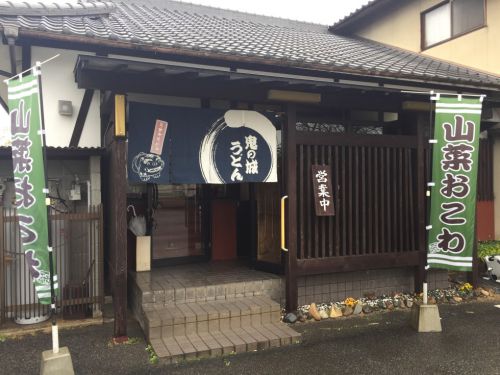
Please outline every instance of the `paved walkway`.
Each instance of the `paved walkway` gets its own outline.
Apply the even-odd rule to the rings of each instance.
[[[173,365],[153,365],[149,363],[141,330],[135,322],[129,323],[129,336],[140,338],[136,344],[115,346],[108,344],[113,327],[112,323],[83,328],[63,330],[61,334],[61,343],[70,349],[77,374],[276,374],[314,374],[335,373],[368,374],[465,374],[500,375],[500,308],[495,307],[500,301],[499,297],[494,301],[440,306],[443,329],[443,333],[417,334],[408,327],[409,311],[372,314],[368,316],[295,325],[294,328],[303,333],[303,344],[264,351]],[[38,374],[40,353],[51,346],[49,334],[38,334],[17,339],[8,339],[0,343],[0,374]]]

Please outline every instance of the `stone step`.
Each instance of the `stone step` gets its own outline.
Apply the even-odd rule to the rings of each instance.
[[[165,306],[161,305],[143,306],[143,317],[141,324],[146,335],[149,340],[185,336],[196,334],[218,332],[230,330],[245,329],[249,327],[256,327],[280,321],[280,305],[267,296],[253,296],[238,298],[200,302],[170,304]]]
[[[176,363],[182,360],[187,360],[198,359],[228,355],[234,353],[249,352],[257,350],[263,350],[268,348],[284,346],[300,342],[300,334],[295,331],[284,323],[269,323],[255,326],[245,325],[238,328],[231,328],[206,332],[191,333],[184,335],[154,338],[149,341],[162,362],[171,363]]]
[[[195,280],[191,280],[180,282],[175,280],[167,281],[164,280],[151,282],[144,279],[137,279],[137,292],[135,297],[137,304],[147,308],[156,305],[162,306],[170,304],[201,302],[221,300],[264,295],[272,298],[277,301],[280,301],[282,288],[280,276],[270,275],[259,279],[251,279],[231,277],[225,278],[214,278],[211,282],[201,281],[198,284]]]

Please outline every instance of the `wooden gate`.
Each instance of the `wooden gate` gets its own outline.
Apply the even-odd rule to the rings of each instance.
[[[64,213],[52,212],[50,218],[52,225],[52,233],[55,265],[60,287],[60,294],[57,301],[59,311],[65,319],[78,319],[91,317],[96,313],[101,313],[104,298],[103,275],[102,206],[90,206],[84,212],[72,213]],[[20,235],[17,210],[0,207],[0,326],[10,320],[23,324],[37,323],[47,318],[50,310],[49,305],[41,305],[38,301],[24,257]]]
[[[414,173],[416,169],[416,138],[412,136],[350,136],[344,135],[327,137],[323,136],[301,136],[297,137],[297,251],[299,271],[311,264],[307,260],[315,259],[336,258],[329,266],[331,271],[365,268],[373,265],[373,255],[405,255],[417,251],[416,224],[416,177]],[[331,173],[336,216],[316,216],[314,209],[311,168],[313,164],[327,165]]]
[[[422,130],[415,127],[417,135],[384,135],[382,131],[369,135],[352,132],[298,131],[294,107],[288,109],[288,123],[285,129],[286,192],[288,196],[287,223],[287,309],[292,310],[296,309],[297,293],[297,277],[314,274],[409,266],[419,266],[423,271],[422,256],[425,247],[425,233],[421,230],[425,225],[425,187],[424,174],[425,156]],[[314,208],[312,175],[311,166],[315,164],[327,165],[331,175],[335,216],[317,216]]]

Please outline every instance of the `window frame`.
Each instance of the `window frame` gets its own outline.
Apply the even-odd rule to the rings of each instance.
[[[429,8],[425,10],[420,13],[421,37],[421,50],[423,51],[434,47],[452,40],[460,37],[467,34],[478,30],[487,26],[487,1],[483,0],[483,24],[457,34],[453,34],[453,0],[444,0]],[[425,40],[426,36],[425,31],[425,18],[426,14],[449,3],[450,5],[450,13],[451,37],[429,45],[425,45]]]

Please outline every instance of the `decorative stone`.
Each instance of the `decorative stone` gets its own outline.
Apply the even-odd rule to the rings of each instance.
[[[318,311],[315,303],[312,303],[310,306],[309,310],[309,314],[314,320],[319,321],[321,320],[321,317]]]
[[[362,306],[362,309],[363,313],[368,314],[372,312],[373,311],[371,307],[367,304],[366,304]]]
[[[361,302],[358,302],[355,306],[353,310],[353,314],[356,315],[360,314],[362,311],[362,307],[363,307]]]
[[[401,304],[399,299],[397,298],[393,300],[394,309],[395,308],[399,308]]]
[[[376,298],[376,294],[373,292],[366,292],[365,294],[364,292],[364,297],[370,300],[375,300]]]
[[[328,319],[329,317],[328,313],[325,309],[321,309],[320,311],[319,309],[319,314],[322,320],[323,319]]]
[[[297,319],[301,322],[305,322],[307,319],[308,318],[307,313],[299,312],[297,316]]]
[[[395,307],[392,301],[387,301],[386,304],[386,308],[389,310],[394,310],[394,306]]]
[[[334,305],[330,310],[329,318],[337,318],[342,316],[343,315],[342,311],[338,306]]]
[[[436,300],[433,296],[429,296],[428,299],[428,304],[436,304]]]
[[[297,320],[297,316],[293,313],[289,313],[284,317],[284,321],[287,323],[289,323],[294,324]]]
[[[352,307],[346,306],[343,311],[343,315],[346,316],[352,315],[353,313],[353,309],[351,308]]]
[[[408,298],[407,299],[406,297],[405,302],[406,307],[411,308],[412,308],[413,304],[414,303],[412,299]]]
[[[483,297],[484,296],[486,297],[490,296],[490,294],[487,290],[481,289],[481,293]]]
[[[463,301],[462,297],[456,296],[455,296],[451,299],[457,303],[459,303]]]
[[[482,296],[482,288],[476,288],[473,292],[475,297],[478,297]]]

